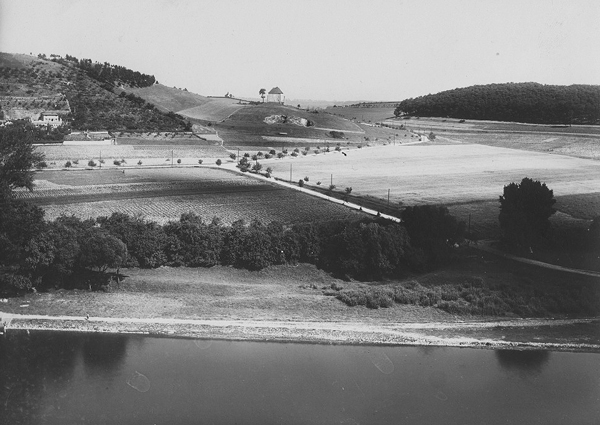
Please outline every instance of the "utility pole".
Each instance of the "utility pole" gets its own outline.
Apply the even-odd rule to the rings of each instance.
[[[331,185],[333,185],[333,174],[331,174],[330,186]]]
[[[292,165],[290,162],[290,183],[292,183]]]
[[[100,155],[99,164],[99,168],[103,167],[102,166],[102,162],[101,149],[100,151]]]

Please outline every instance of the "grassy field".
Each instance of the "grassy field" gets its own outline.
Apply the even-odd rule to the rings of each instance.
[[[232,114],[244,108],[248,108],[249,106],[239,103],[239,101],[235,99],[219,98],[208,98],[206,103],[196,106],[178,111],[179,114],[189,118],[196,119],[203,121],[214,122],[220,122],[227,119]]]
[[[381,282],[349,282],[337,280],[311,265],[275,266],[255,272],[227,267],[197,268],[122,269],[123,280],[120,286],[113,285],[109,292],[67,291],[63,290],[45,293],[29,294],[22,298],[11,299],[2,307],[2,311],[18,313],[104,317],[109,316],[116,317],[257,320],[333,322],[355,322],[378,324],[409,322],[451,322],[495,318],[494,307],[503,304],[501,290],[506,294],[506,301],[511,303],[527,317],[549,314],[559,317],[593,314],[594,306],[599,294],[596,278],[564,274],[518,263],[476,251],[466,250],[459,261],[430,273]],[[393,303],[389,308],[371,309],[364,306],[349,307],[334,296],[337,292],[390,290],[394,288],[419,289],[424,292],[445,291],[448,300],[453,299],[463,303],[468,302],[461,297],[481,297],[481,306],[490,305],[489,314],[453,314],[416,300],[412,303]],[[27,309],[18,307],[24,304],[28,305]],[[579,299],[585,306],[578,306]]]
[[[160,223],[176,220],[184,213],[194,212],[207,221],[217,216],[227,225],[241,219],[249,222],[256,219],[266,223],[277,221],[288,224],[350,218],[363,215],[336,204],[224,170],[203,168],[144,169],[128,170],[125,174],[116,170],[43,172],[36,174],[35,189],[32,193],[22,190],[17,192],[17,196],[42,206],[46,212],[46,217],[51,220],[63,214],[73,214],[82,218],[92,218],[111,215],[114,211],[142,217]]]

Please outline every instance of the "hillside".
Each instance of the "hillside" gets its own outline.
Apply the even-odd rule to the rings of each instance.
[[[142,98],[146,101],[155,105],[160,110],[166,112],[174,112],[178,113],[183,110],[195,107],[209,102],[209,98],[184,90],[168,87],[161,84],[155,84],[151,86],[139,88],[128,88],[126,91],[134,94]]]
[[[600,86],[588,85],[572,85],[568,86],[546,85],[535,83],[507,83],[472,86],[404,100],[400,102],[394,112],[396,116],[421,116],[500,121],[506,121],[541,124],[600,124]]]
[[[334,131],[342,132],[346,135],[364,135],[364,130],[351,121],[323,112],[311,112],[294,107],[270,103],[244,106],[222,122],[218,123],[214,126],[227,145],[242,146],[246,145],[259,146],[271,146],[273,142],[266,142],[274,137],[287,138],[291,141],[295,138],[318,139],[333,139],[329,132]]]
[[[71,124],[74,129],[89,130],[167,130],[171,131],[184,130],[187,125],[186,121],[172,113],[166,114],[133,94],[127,96],[118,89],[107,82],[93,78],[83,69],[71,61],[63,60],[60,64],[55,57],[54,61],[21,54],[0,53],[0,103],[4,115],[10,116],[15,113],[15,109],[21,109],[21,114],[27,115],[27,111],[34,115],[43,109],[64,109],[67,101],[71,111]],[[43,97],[65,99],[62,105],[44,105],[40,108]],[[12,104],[8,97],[22,97],[19,104]]]

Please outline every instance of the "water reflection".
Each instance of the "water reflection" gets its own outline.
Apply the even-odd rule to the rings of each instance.
[[[600,374],[598,354],[527,351],[503,351],[439,348],[340,346],[175,339],[122,335],[13,332],[0,340],[0,423],[14,424],[23,423],[111,423],[126,424],[149,423],[236,423],[253,424],[276,423],[397,423],[426,424],[451,422],[465,424],[488,424],[525,423],[534,424],[593,423],[600,414]],[[534,379],[513,379],[512,372],[536,374]]]
[[[92,374],[102,374],[112,370],[117,370],[122,362],[127,350],[127,337],[122,335],[110,334],[105,335],[93,334],[88,334],[83,337],[83,342],[82,353],[86,372]]]
[[[550,357],[550,352],[545,350],[496,350],[495,354],[499,364],[503,369],[521,374],[540,374],[548,362]]]

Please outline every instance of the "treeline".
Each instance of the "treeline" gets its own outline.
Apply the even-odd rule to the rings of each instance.
[[[44,210],[24,202],[10,199],[1,206],[0,215],[0,291],[6,293],[54,287],[71,287],[82,284],[97,288],[105,284],[109,276],[103,273],[109,268],[130,267],[154,268],[162,266],[210,267],[218,265],[257,270],[273,265],[304,263],[313,264],[337,277],[345,279],[374,280],[401,275],[410,270],[421,271],[449,260],[453,254],[452,243],[462,237],[461,228],[443,207],[416,207],[411,211],[421,219],[409,221],[407,226],[379,219],[347,220],[286,226],[276,222],[265,224],[255,220],[249,224],[239,221],[224,227],[217,217],[207,223],[193,213],[183,214],[179,220],[160,225],[120,213],[92,220],[63,216],[51,222],[44,221]],[[437,236],[432,230],[450,223],[450,227]],[[443,221],[438,223],[431,222],[431,218]],[[427,229],[421,227],[421,223],[426,223]]]
[[[125,67],[111,64],[107,62],[102,63],[98,62],[94,62],[90,59],[78,59],[67,54],[64,59],[56,55],[52,55],[51,60],[63,64],[69,63],[73,64],[83,71],[89,76],[97,81],[114,85],[126,84],[132,87],[145,87],[152,86],[156,81],[154,76],[134,71]]]
[[[407,99],[400,102],[394,112],[395,116],[424,116],[503,121],[545,124],[600,124],[600,85],[576,85],[564,86],[533,83],[507,83],[499,84],[480,85],[440,92],[436,94]]]

